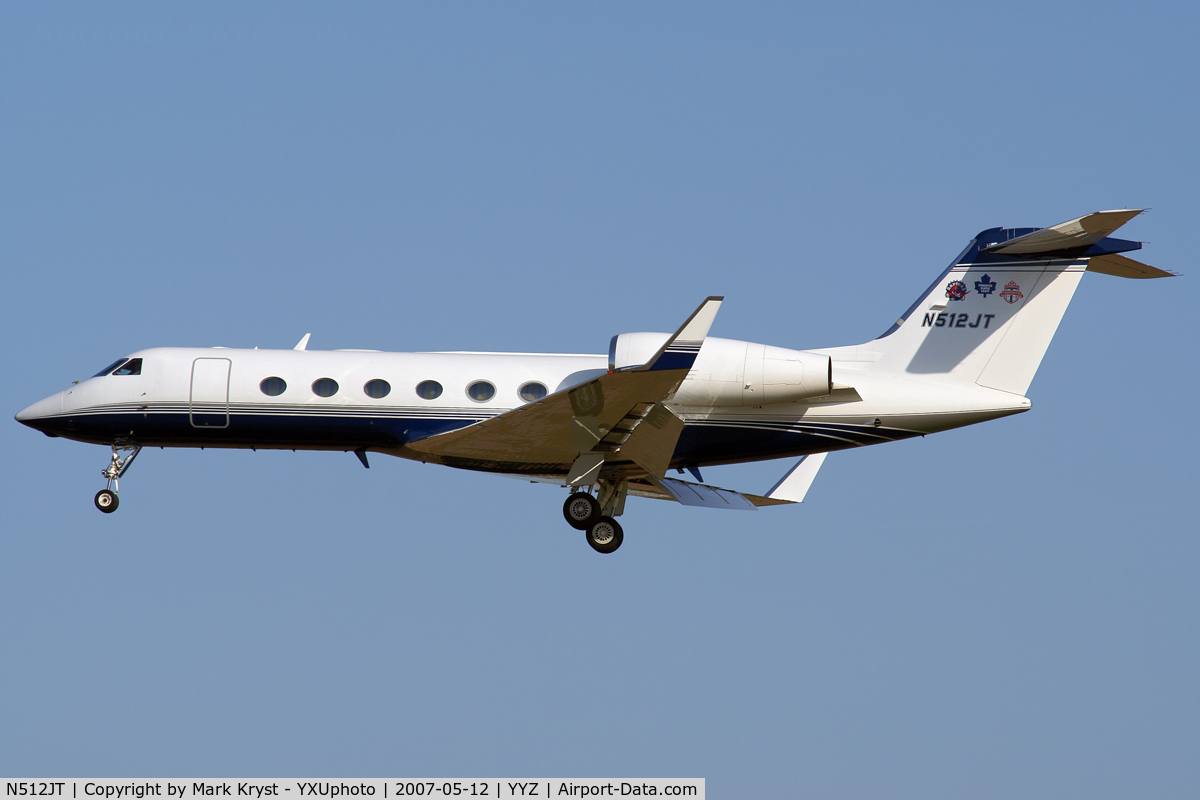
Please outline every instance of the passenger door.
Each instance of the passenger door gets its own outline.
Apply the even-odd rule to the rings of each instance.
[[[229,380],[231,361],[227,358],[196,358],[193,363],[191,378],[189,414],[192,427],[199,428],[226,428],[229,424]]]

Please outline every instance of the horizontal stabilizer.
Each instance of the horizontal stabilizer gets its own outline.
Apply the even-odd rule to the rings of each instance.
[[[1008,255],[1031,255],[1083,248],[1095,245],[1145,209],[1104,211],[1091,214],[984,248],[986,252]]]
[[[1090,258],[1088,263],[1087,270],[1093,272],[1127,278],[1145,279],[1177,276],[1171,272],[1162,270],[1118,254],[1109,254]]]
[[[795,503],[799,503],[803,501],[828,453],[819,453],[802,457],[792,468],[772,489],[768,491],[766,496],[770,498]]]

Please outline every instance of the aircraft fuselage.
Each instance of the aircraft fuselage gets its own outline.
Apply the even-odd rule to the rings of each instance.
[[[550,394],[605,374],[610,364],[607,356],[462,352],[406,353],[367,351],[314,351],[207,348],[153,348],[130,355],[141,362],[136,374],[108,374],[82,381],[23,410],[18,419],[50,435],[99,444],[134,444],[153,447],[202,447],[368,451],[453,465],[453,461],[408,449],[411,442],[471,425],[535,400],[539,385]],[[686,423],[672,458],[672,467],[711,465],[803,455],[918,436],[1027,410],[1026,398],[976,387],[969,391],[944,386],[932,396],[925,382],[885,378],[855,369],[855,362],[840,362],[832,349],[835,376],[855,389],[807,401],[731,406],[669,405]],[[528,472],[516,463],[496,465],[497,472]],[[693,371],[708,374],[703,353]],[[691,382],[686,379],[676,395],[688,397]],[[436,396],[429,396],[433,381],[441,390]]]

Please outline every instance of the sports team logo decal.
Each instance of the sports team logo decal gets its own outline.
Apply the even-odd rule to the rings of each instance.
[[[976,292],[984,296],[985,298],[995,291],[997,284],[985,273],[980,280],[974,282]]]
[[[961,281],[956,280],[947,284],[945,294],[948,299],[958,301],[963,300],[969,291],[966,285]]]
[[[1023,298],[1024,296],[1016,282],[1011,281],[1006,284],[1004,288],[998,295],[1009,304],[1014,304]]]

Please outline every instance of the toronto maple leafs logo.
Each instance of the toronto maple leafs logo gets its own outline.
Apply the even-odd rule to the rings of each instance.
[[[997,284],[985,273],[980,280],[975,281],[974,285],[976,292],[984,296],[985,298],[995,291]]]
[[[1024,297],[1018,284],[1011,280],[998,295],[1009,304],[1014,304]]]
[[[948,299],[958,301],[963,300],[969,291],[964,282],[955,280],[947,283],[945,294]]]

